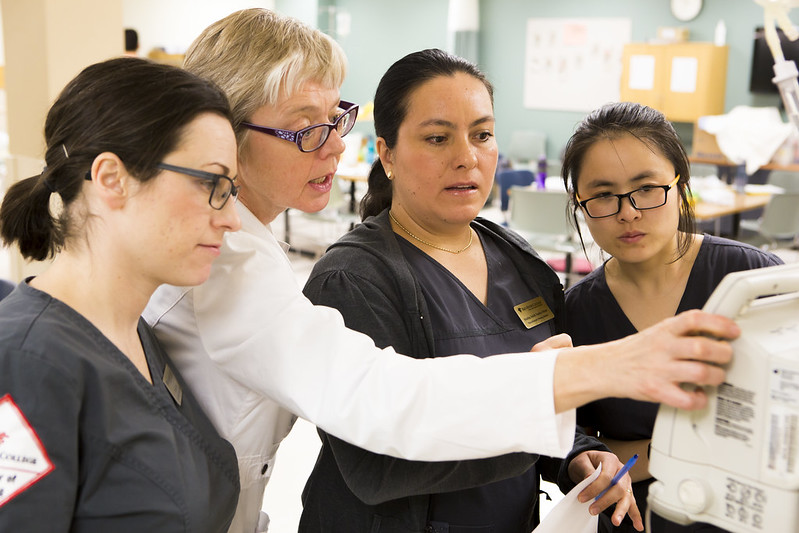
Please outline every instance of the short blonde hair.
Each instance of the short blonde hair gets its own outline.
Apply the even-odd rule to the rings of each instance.
[[[207,27],[188,49],[183,68],[218,84],[227,95],[232,111],[240,156],[244,151],[250,129],[241,127],[242,122],[249,121],[259,107],[276,103],[281,90],[291,97],[305,82],[314,81],[328,87],[341,87],[346,73],[346,57],[339,44],[326,34],[290,17],[282,16],[266,9],[254,8],[235,12]]]

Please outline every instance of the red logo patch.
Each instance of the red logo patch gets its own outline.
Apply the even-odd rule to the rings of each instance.
[[[22,492],[29,488],[55,468],[50,460],[36,433],[10,395],[7,394],[0,399],[0,507]]]

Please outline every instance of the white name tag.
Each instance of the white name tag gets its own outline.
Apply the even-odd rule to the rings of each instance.
[[[55,468],[48,456],[37,435],[9,394],[0,398],[0,507],[17,495],[29,488]]]

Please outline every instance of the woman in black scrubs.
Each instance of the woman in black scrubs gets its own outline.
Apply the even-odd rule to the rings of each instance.
[[[410,54],[393,65],[380,81],[375,98],[375,126],[379,158],[369,178],[369,191],[361,207],[365,222],[338,241],[316,265],[304,290],[313,303],[339,308],[348,327],[369,334],[379,347],[392,346],[401,353],[431,358],[469,352],[482,357],[508,352],[525,352],[538,343],[540,348],[569,344],[560,334],[564,293],[557,277],[524,240],[509,231],[477,216],[491,190],[498,153],[494,133],[492,86],[474,65],[436,49]],[[606,477],[593,483],[606,485],[622,464],[599,443],[577,431],[573,451],[563,460],[518,453],[479,461],[429,463],[405,461],[364,451],[325,433],[319,459],[304,491],[301,532],[412,532],[529,533],[538,522],[539,477],[554,481],[565,491],[594,471],[601,461]],[[615,518],[618,523],[628,511],[641,524],[632,496],[620,488],[630,488],[630,478],[623,478],[619,488],[591,506],[594,513],[618,500]],[[458,388],[458,375],[452,375],[451,388]]]
[[[694,233],[695,225],[690,198],[690,165],[684,148],[672,125],[659,111],[640,104],[624,102],[609,104],[591,113],[578,125],[565,150],[563,166],[564,182],[570,193],[575,216],[581,210],[593,239],[610,258],[566,293],[567,330],[576,346],[608,342],[634,334],[661,320],[687,310],[702,308],[713,291],[727,273],[781,264],[777,256],[737,241]],[[653,481],[648,469],[648,451],[659,404],[619,398],[610,398],[589,403],[578,410],[578,422],[597,435],[622,459],[638,454],[639,459],[631,471],[634,493],[640,508],[644,511],[649,486]],[[709,525],[678,526],[653,515],[651,533],[721,531]],[[626,519],[614,532],[629,533],[634,528]]]
[[[89,66],[65,87],[49,112],[45,123],[46,167],[41,174],[18,182],[7,191],[0,209],[0,234],[7,245],[17,244],[24,258],[53,261],[41,275],[24,280],[0,304],[0,531],[132,532],[158,531],[225,532],[232,518],[238,494],[238,473],[234,449],[216,433],[140,315],[154,290],[159,284],[197,285],[206,279],[226,231],[236,230],[240,224],[231,199],[236,197],[236,147],[226,98],[215,86],[179,69],[132,58],[120,58]]]

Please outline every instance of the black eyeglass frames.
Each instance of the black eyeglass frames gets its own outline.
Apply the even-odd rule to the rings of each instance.
[[[312,152],[322,147],[334,129],[338,132],[339,136],[343,137],[351,131],[356,121],[359,105],[341,100],[338,106],[341,112],[332,123],[315,124],[297,131],[272,128],[242,121],[242,126],[255,131],[274,136],[287,141],[295,143],[301,152]]]
[[[624,194],[608,194],[583,200],[576,195],[579,204],[590,218],[603,218],[615,215],[621,210],[621,203],[624,198],[628,198],[632,206],[637,210],[655,209],[666,204],[668,192],[680,179],[679,173],[669,185],[648,185]]]
[[[163,163],[159,163],[155,166],[160,169],[174,172],[209,181],[213,183],[209,198],[209,203],[211,207],[217,210],[221,210],[225,205],[231,196],[236,201],[240,187],[235,185],[232,179],[224,175]]]

